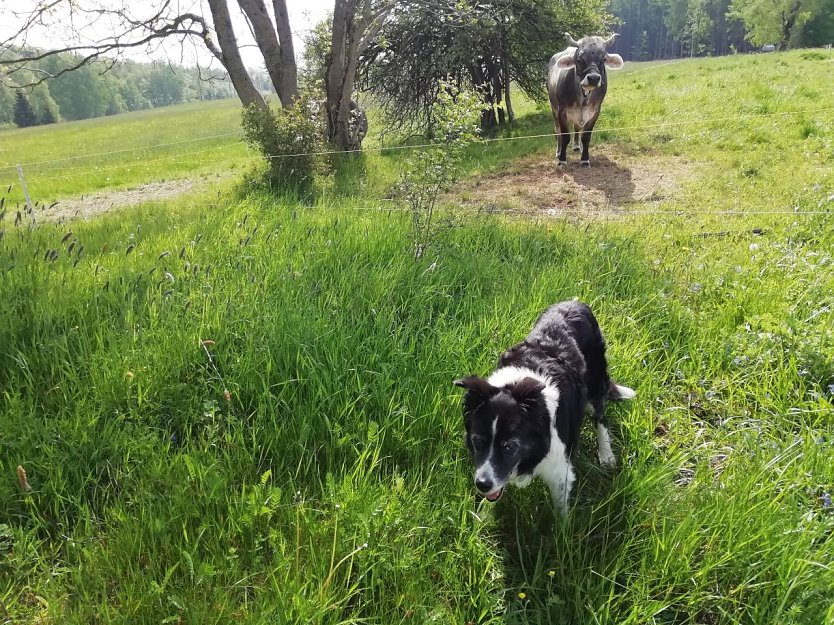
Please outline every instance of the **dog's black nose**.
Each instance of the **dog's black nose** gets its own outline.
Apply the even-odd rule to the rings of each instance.
[[[493,486],[493,481],[486,479],[476,479],[475,483],[477,488],[483,493],[487,493],[492,490]]]

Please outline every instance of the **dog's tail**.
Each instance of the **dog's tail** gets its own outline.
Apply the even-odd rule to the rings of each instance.
[[[619,385],[612,380],[610,382],[608,397],[612,400],[628,400],[633,398],[636,396],[636,392],[631,388]]]

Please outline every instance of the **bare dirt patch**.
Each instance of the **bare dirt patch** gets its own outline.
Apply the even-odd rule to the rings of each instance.
[[[118,190],[105,190],[76,198],[62,199],[50,206],[35,209],[35,218],[39,221],[66,221],[74,219],[89,219],[105,213],[144,203],[167,200],[190,193],[202,191],[211,183],[222,180],[223,176],[218,175],[196,179],[179,179],[145,183],[128,189]]]
[[[696,164],[684,159],[638,153],[629,154],[621,146],[603,145],[591,150],[592,167],[580,167],[577,153],[570,153],[567,167],[557,168],[552,152],[525,157],[497,171],[458,187],[449,195],[449,201],[466,207],[499,212],[544,213],[550,215],[572,215],[627,214],[631,204],[658,203],[673,196],[682,183],[692,178],[696,171]]]

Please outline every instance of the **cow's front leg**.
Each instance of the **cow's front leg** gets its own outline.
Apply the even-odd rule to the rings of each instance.
[[[599,108],[591,119],[585,124],[582,135],[582,150],[580,164],[583,166],[589,167],[590,165],[589,150],[592,133],[600,113]]]
[[[567,166],[567,147],[570,140],[570,132],[565,113],[560,111],[557,117],[558,129],[559,130],[558,141],[557,164],[560,166]]]
[[[580,144],[581,127],[577,124],[574,124],[574,128],[572,148],[573,151],[578,151],[581,149]]]
[[[587,127],[583,130],[581,139],[582,147],[580,165],[588,167],[590,166],[589,151],[591,137],[593,129],[593,124],[589,127]]]

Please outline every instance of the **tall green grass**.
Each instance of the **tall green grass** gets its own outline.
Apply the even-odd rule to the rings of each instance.
[[[0,615],[17,623],[443,623],[814,624],[834,622],[834,423],[834,312],[834,217],[830,117],[808,116],[610,135],[604,140],[634,154],[697,160],[700,166],[672,198],[593,222],[453,212],[428,254],[415,263],[407,213],[372,209],[402,156],[370,157],[310,206],[260,194],[208,196],[60,227],[14,228],[7,220],[0,249]],[[600,470],[590,427],[577,452],[578,479],[568,519],[555,518],[544,485],[511,491],[495,506],[477,501],[463,444],[459,394],[450,381],[465,373],[488,373],[501,349],[522,338],[543,306],[575,295],[592,304],[607,336],[613,377],[638,391],[635,401],[610,406],[619,472]],[[665,120],[724,115],[727,108],[704,80],[739,85],[733,110],[816,105],[792,87],[794,70],[816,62],[792,55],[686,62],[618,79],[606,104],[612,121]],[[531,148],[504,141],[471,156],[470,171],[483,176]],[[18,464],[27,471],[29,491],[17,479]],[[519,127],[546,123],[533,112]],[[820,80],[829,80],[831,69],[819,63]]]

